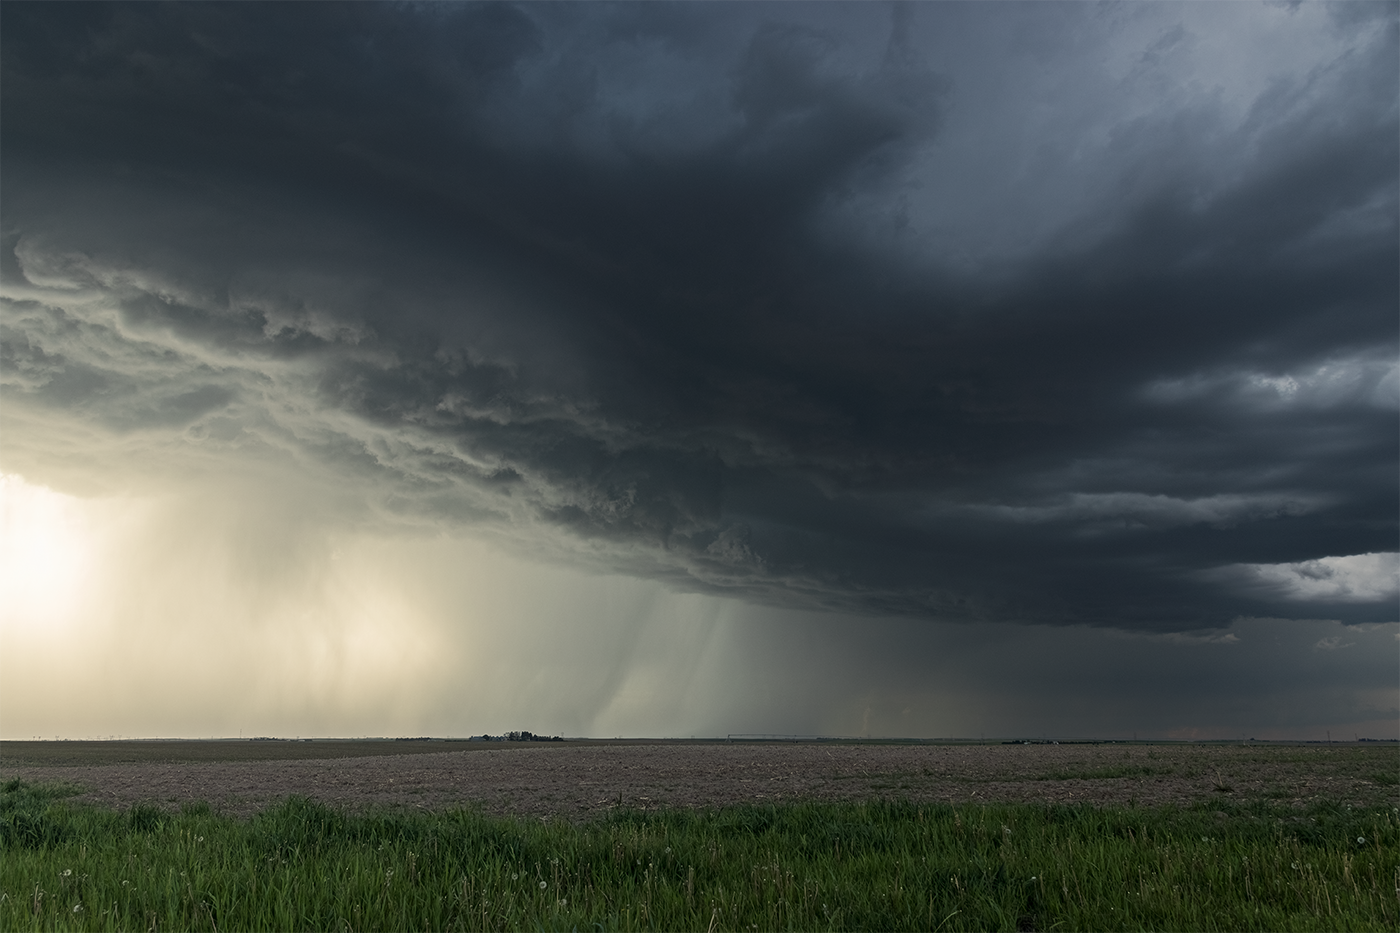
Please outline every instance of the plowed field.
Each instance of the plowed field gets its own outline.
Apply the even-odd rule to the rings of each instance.
[[[203,800],[223,812],[245,816],[292,794],[354,809],[372,805],[433,809],[466,806],[492,813],[584,820],[616,808],[711,807],[740,803],[888,799],[952,803],[999,801],[1152,805],[1259,799],[1301,804],[1319,797],[1354,804],[1396,803],[1400,752],[1394,745],[984,745],[787,743],[419,743],[319,742],[313,743],[204,742],[4,743],[0,747],[0,778],[70,782],[84,789],[76,799],[122,808],[141,801],[170,807]]]

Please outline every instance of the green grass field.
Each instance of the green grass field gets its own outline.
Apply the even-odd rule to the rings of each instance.
[[[845,930],[1392,930],[1400,928],[1400,811],[1319,803],[1304,811],[1260,802],[1177,809],[828,803],[620,814],[585,824],[492,818],[473,812],[348,814],[297,798],[243,822],[198,806],[170,814],[147,804],[119,812],[71,804],[68,789],[10,780],[0,788],[0,929],[279,930]]]

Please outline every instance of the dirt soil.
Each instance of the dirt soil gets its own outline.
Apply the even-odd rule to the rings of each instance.
[[[244,760],[123,761],[118,763],[36,764],[33,756],[15,756],[15,743],[7,743],[0,761],[0,779],[71,782],[84,789],[76,799],[122,809],[140,801],[174,807],[202,800],[227,813],[245,817],[290,795],[302,795],[354,810],[374,806],[434,809],[474,807],[489,813],[578,820],[599,816],[617,808],[712,807],[741,803],[889,799],[950,803],[998,801],[1151,805],[1262,799],[1301,805],[1320,797],[1355,805],[1396,804],[1400,751],[1395,746],[1177,745],[914,745],[706,743],[609,744],[564,742],[535,745],[496,744],[449,750],[347,757]]]

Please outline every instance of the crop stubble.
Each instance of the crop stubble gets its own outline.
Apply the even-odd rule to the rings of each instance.
[[[311,757],[336,753],[329,743],[245,751],[255,760],[198,760],[219,755],[166,743],[166,759],[83,764],[84,755],[70,755],[67,764],[39,764],[38,744],[5,742],[0,749],[0,778],[70,782],[84,789],[75,799],[120,808],[147,801],[170,807],[202,800],[224,812],[244,817],[294,794],[354,810],[376,805],[437,810],[467,805],[491,813],[576,820],[599,816],[615,808],[714,807],[742,803],[770,804],[806,800],[903,800],[944,803],[999,802],[1188,805],[1205,800],[1267,800],[1301,805],[1318,797],[1358,805],[1391,804],[1400,796],[1388,775],[1396,774],[1400,751],[1393,746],[1135,745],[956,745],[592,743],[462,745],[444,742],[405,750],[383,742],[369,751],[366,743],[343,743],[338,752],[354,757]],[[115,758],[121,743],[108,743]]]

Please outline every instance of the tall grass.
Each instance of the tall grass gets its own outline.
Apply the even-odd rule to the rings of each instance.
[[[436,814],[381,811],[354,816],[296,797],[245,822],[218,815],[202,805],[171,814],[147,805],[120,812],[68,804],[62,790],[12,781],[0,788],[0,929],[313,930],[562,929],[566,930],[993,929],[1393,930],[1400,926],[1400,811],[1318,804],[1303,812],[1266,803],[1179,809],[1139,809],[1019,805],[935,806],[893,803],[831,803],[693,811],[633,812],[582,825],[488,817],[468,810]]]

